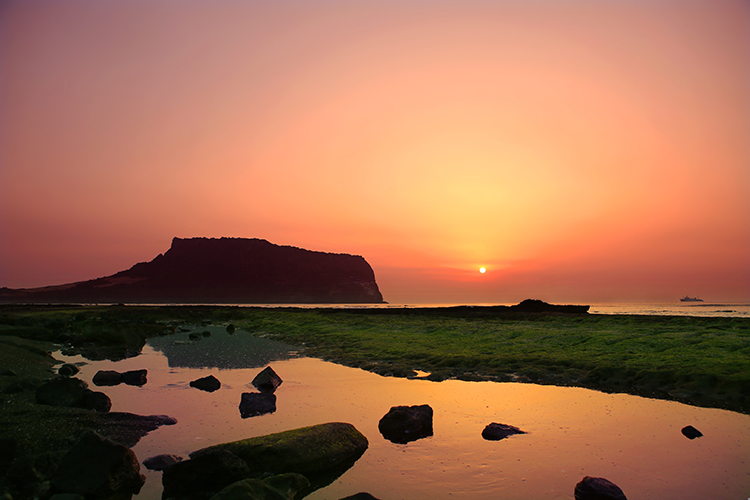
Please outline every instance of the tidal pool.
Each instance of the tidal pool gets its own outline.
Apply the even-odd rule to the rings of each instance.
[[[188,342],[188,332],[150,340],[140,356],[112,363],[54,354],[57,360],[83,363],[80,374],[92,387],[111,396],[113,410],[147,415],[166,414],[179,421],[173,426],[164,426],[144,437],[133,449],[140,461],[158,454],[176,454],[184,457],[201,447],[331,421],[350,422],[369,439],[369,448],[354,466],[331,484],[305,497],[312,500],[334,500],[365,490],[380,499],[572,499],[574,486],[586,475],[604,477],[618,485],[629,499],[750,499],[750,416],[723,410],[699,408],[673,402],[582,389],[516,383],[433,381],[385,377],[313,358],[296,357],[287,345],[257,338],[241,330],[230,336],[222,327],[201,327],[194,332],[210,331],[211,336]],[[434,409],[434,435],[407,444],[393,444],[378,433],[378,421],[392,406],[429,404]],[[277,390],[277,410],[271,414],[241,419],[238,407],[242,392],[256,392],[250,383],[259,371],[269,364],[284,381]],[[91,379],[98,370],[148,369],[148,383],[142,386],[93,387]],[[510,424],[529,433],[489,442],[480,437],[485,425],[494,422]],[[137,500],[161,498],[161,472],[142,471],[148,478]],[[221,381],[221,389],[208,393],[189,386],[190,381],[212,374]],[[705,435],[692,441],[681,435],[681,428],[691,424]]]

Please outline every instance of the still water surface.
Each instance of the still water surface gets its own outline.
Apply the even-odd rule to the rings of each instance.
[[[106,361],[92,362],[55,353],[59,360],[85,363],[79,376],[88,382],[101,368],[122,371],[147,368],[149,382],[142,387],[124,385],[98,388],[112,398],[112,411],[169,415],[178,419],[178,425],[162,427],[146,436],[133,448],[140,461],[163,452],[183,456],[209,445],[333,421],[350,422],[369,439],[369,448],[356,464],[332,484],[305,497],[314,500],[335,500],[364,490],[383,500],[500,499],[572,499],[574,485],[585,475],[605,477],[621,487],[629,499],[750,499],[750,416],[722,410],[698,408],[677,403],[620,394],[607,394],[585,389],[511,383],[411,380],[387,377],[311,358],[298,357],[286,346],[239,331],[230,336],[222,327],[201,327],[194,331],[211,331],[211,337],[188,343],[187,333],[151,339],[140,356],[118,362]],[[434,409],[434,435],[402,446],[382,438],[376,424],[391,406],[428,404]],[[249,382],[269,363],[284,381],[277,391],[277,412],[242,420],[238,408],[242,392],[256,392]],[[480,432],[491,422],[510,424],[529,432],[500,441],[485,441]],[[148,479],[137,499],[155,500],[161,497],[161,473],[143,470]],[[210,394],[188,386],[190,381],[212,374],[223,383],[219,390]],[[703,432],[704,437],[689,441],[679,430],[689,424]]]

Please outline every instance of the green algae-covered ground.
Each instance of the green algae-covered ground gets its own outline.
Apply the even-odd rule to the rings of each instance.
[[[528,381],[548,384],[573,385],[682,401],[697,405],[726,408],[747,413],[750,409],[750,318],[724,318],[495,312],[492,308],[396,309],[315,309],[190,306],[179,307],[137,306],[0,306],[0,334],[61,342],[96,356],[126,356],[135,355],[148,337],[167,334],[186,324],[233,324],[251,332],[302,347],[303,353],[388,375],[413,376],[415,370],[429,372],[432,379],[458,378],[467,380]]]

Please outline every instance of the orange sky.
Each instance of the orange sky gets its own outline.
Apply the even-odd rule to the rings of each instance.
[[[363,255],[372,265],[385,299],[393,303],[448,302],[514,303],[529,297],[558,302],[675,300],[687,293],[718,301],[750,301],[750,3],[745,1],[387,0],[335,1],[145,0],[7,0],[0,5],[0,286],[31,287],[88,279],[115,273],[167,250],[172,237],[256,237],[303,248]]]

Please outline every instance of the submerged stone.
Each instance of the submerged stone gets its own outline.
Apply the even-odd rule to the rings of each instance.
[[[698,430],[694,427],[690,425],[687,426],[681,429],[681,433],[688,438],[692,440],[693,439],[704,436],[703,435],[699,430]]]
[[[524,434],[527,433],[514,426],[498,423],[491,423],[486,426],[482,433],[482,437],[486,440],[500,440],[516,434]]]
[[[220,381],[212,375],[207,376],[190,382],[190,386],[201,390],[209,392],[213,392],[219,389],[221,385]]]

